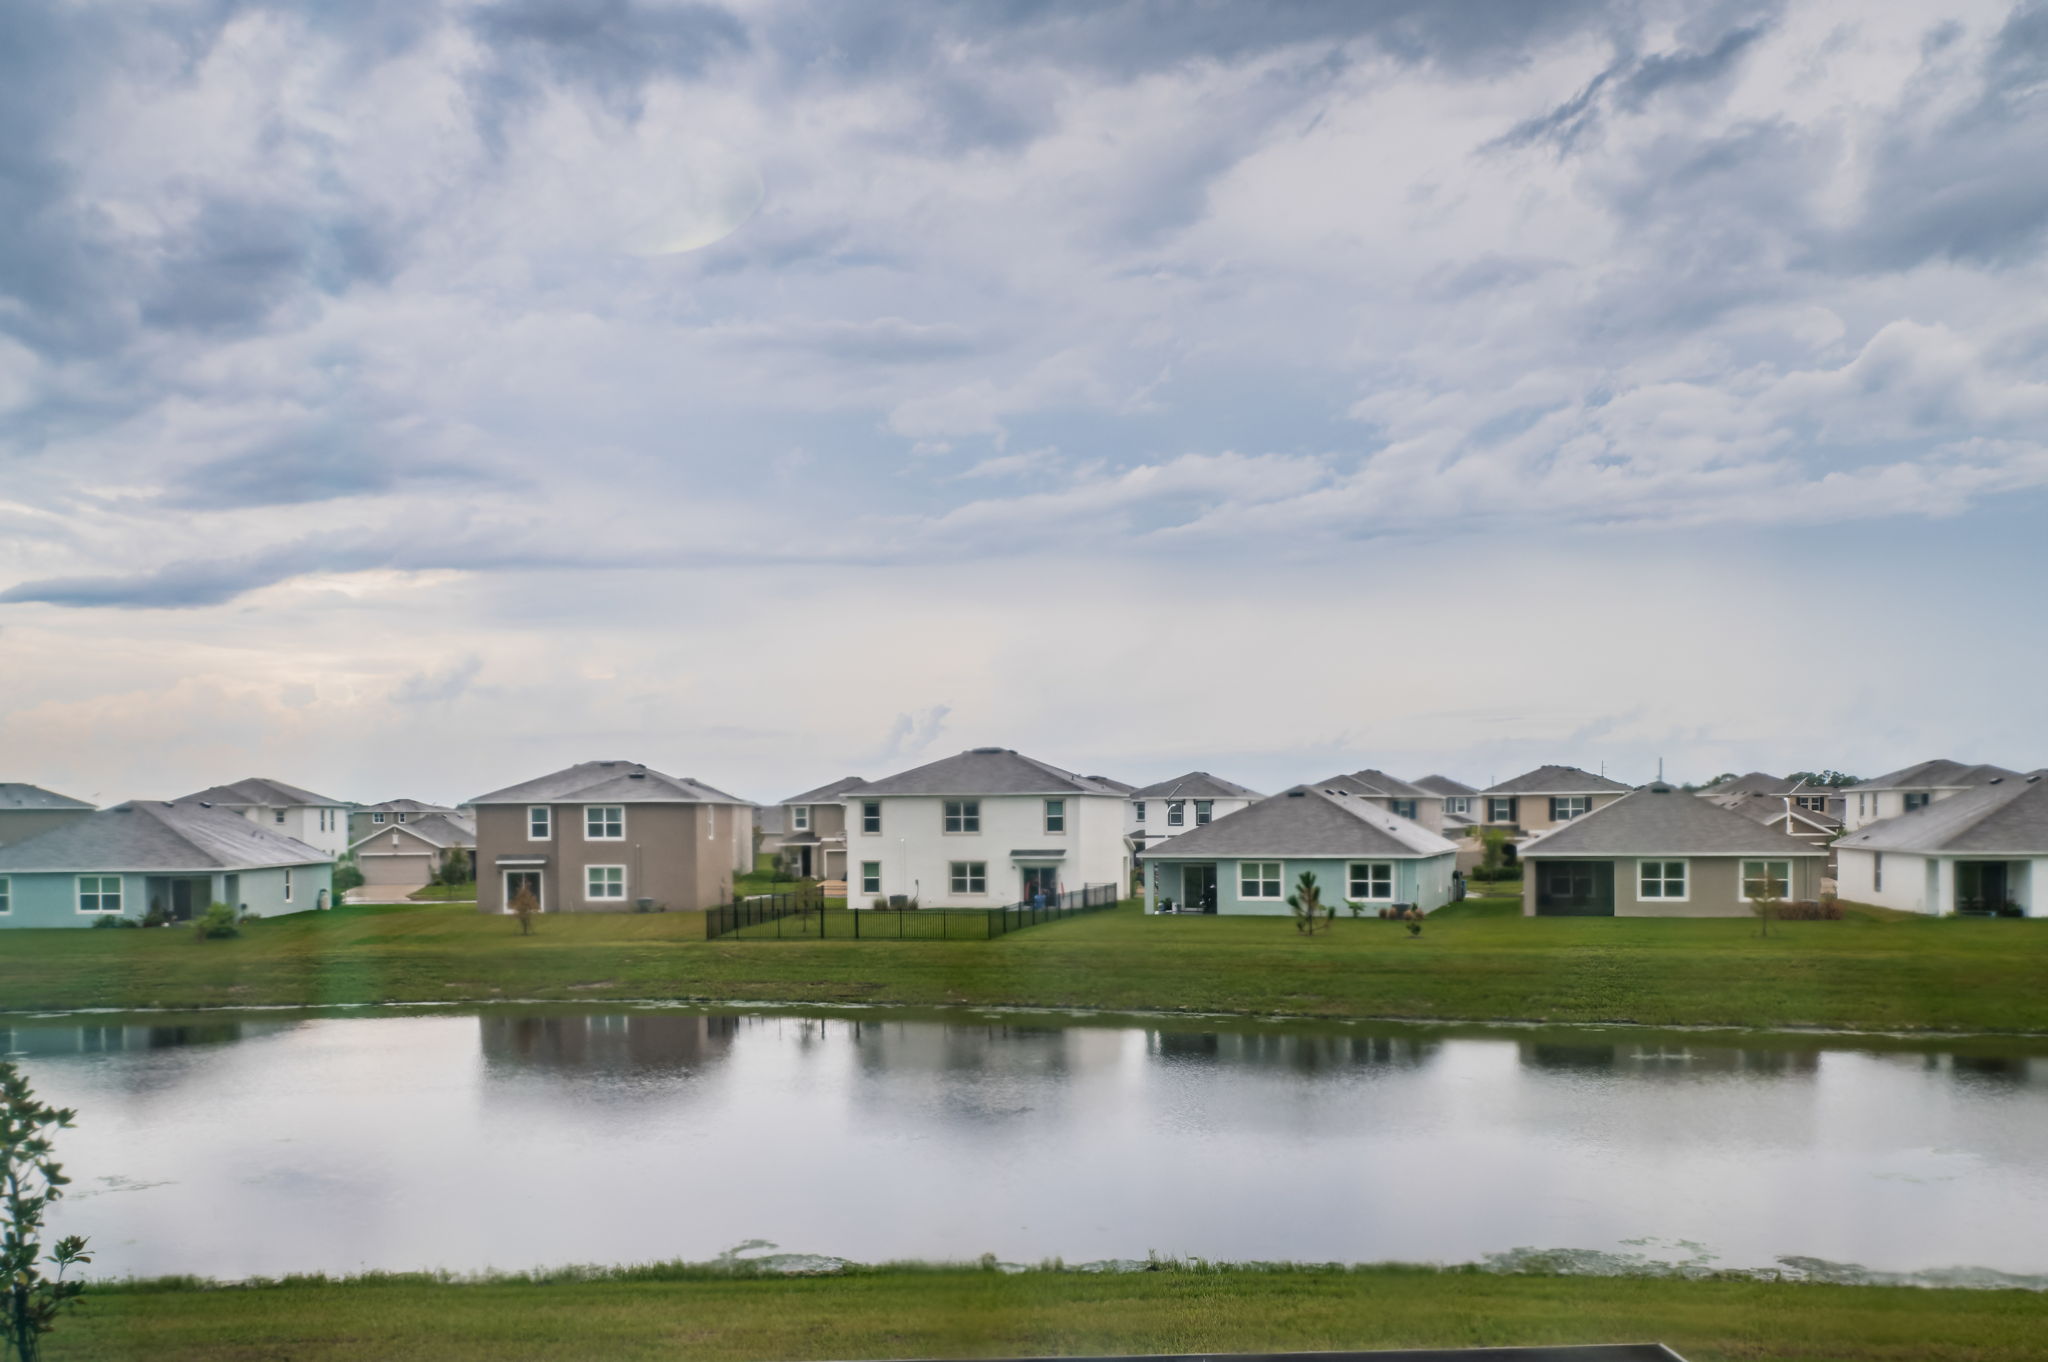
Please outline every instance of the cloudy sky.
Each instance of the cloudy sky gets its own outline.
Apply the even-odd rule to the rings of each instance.
[[[1136,781],[1199,767],[1267,788],[1364,765],[1485,782],[1554,759],[1630,778],[1828,765],[1872,773],[1936,755],[2032,767],[2048,762],[2048,535],[2048,4],[1375,0],[1288,3],[527,0],[270,5],[219,0],[33,0],[0,13],[0,775],[111,802],[263,773],[352,799],[464,797],[586,757],[628,757],[764,799],[989,743]]]

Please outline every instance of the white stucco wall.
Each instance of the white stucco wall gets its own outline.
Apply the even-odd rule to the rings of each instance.
[[[882,796],[882,829],[879,835],[861,831],[860,799],[846,800],[848,901],[852,908],[868,907],[876,895],[861,888],[862,863],[881,862],[881,894],[915,896],[923,907],[995,907],[1018,901],[1023,880],[1014,850],[1062,849],[1059,878],[1069,892],[1094,883],[1128,884],[1128,852],[1124,842],[1125,800],[1120,796],[1066,795],[1066,832],[1044,832],[1044,796],[980,796],[980,833],[945,833],[943,819],[945,799],[921,796]],[[987,885],[985,893],[956,895],[950,890],[952,862],[984,862]]]
[[[1947,798],[1962,791],[1950,789],[1921,791],[1889,790],[1846,794],[1844,801],[1846,806],[1843,817],[1845,828],[1852,831],[1871,823],[1902,815],[1906,812],[1905,797],[1907,793],[1928,793],[1936,801]],[[1859,801],[1864,801],[1859,812]]]
[[[338,858],[346,853],[349,842],[347,809],[340,806],[290,806],[281,810],[266,806],[251,806],[238,810],[249,820],[268,830],[300,841],[331,857]],[[321,827],[323,812],[328,827]]]
[[[1954,911],[1956,902],[1956,857],[1929,857],[1897,852],[1882,852],[1883,889],[1873,884],[1879,853],[1866,849],[1838,847],[1837,892],[1841,899],[1912,912],[1940,916]],[[2024,908],[2028,916],[2048,916],[2048,857],[1980,857],[1971,859],[1995,859],[2026,867],[2013,873],[2008,892]]]
[[[1128,799],[1124,801],[1124,830],[1127,835],[1143,833],[1149,846],[1197,827],[1194,799],[1186,799],[1185,820],[1182,826],[1171,826],[1168,822],[1168,799],[1151,798],[1143,801]],[[1212,821],[1247,807],[1255,801],[1245,798],[1219,798],[1212,801]],[[1145,804],[1146,819],[1142,822],[1137,821],[1136,810],[1139,803]]]

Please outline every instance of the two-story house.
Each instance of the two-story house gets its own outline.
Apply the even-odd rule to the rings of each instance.
[[[1838,891],[1842,898],[1916,913],[2048,916],[2048,769],[2021,776],[1999,776],[1915,806],[1914,810],[1868,824],[1844,835],[1834,848],[1839,859]]]
[[[414,891],[433,882],[435,873],[455,854],[468,868],[471,880],[475,878],[476,828],[470,815],[456,812],[409,813],[404,822],[391,819],[351,845],[350,851],[363,878],[367,900],[375,901],[380,892],[395,895]]]
[[[1314,783],[1316,788],[1357,800],[1368,806],[1380,808],[1418,825],[1433,834],[1441,835],[1444,825],[1444,799],[1434,792],[1376,769],[1369,768]]]
[[[1456,832],[1479,822],[1479,791],[1475,788],[1449,777],[1433,773],[1411,783],[1443,800],[1444,826]]]
[[[213,787],[169,802],[180,804],[202,804],[232,811],[272,832],[298,841],[336,859],[345,855],[350,841],[348,803],[267,778],[252,778]]]
[[[1125,834],[1135,851],[1185,832],[1243,808],[1264,797],[1254,790],[1205,772],[1197,771],[1139,788],[1126,788]]]
[[[1481,825],[1507,829],[1515,842],[1550,831],[1630,794],[1631,787],[1614,780],[1570,766],[1547,764],[1479,792]]]
[[[455,808],[409,799],[400,798],[369,805],[356,805],[349,813],[349,841],[353,846],[376,833],[403,826],[430,815],[446,815],[459,813]]]
[[[0,846],[8,845],[78,820],[94,812],[95,805],[30,784],[0,781]]]
[[[1851,832],[1878,821],[1909,813],[1966,790],[2015,779],[2021,774],[1992,764],[1970,765],[1946,759],[1932,759],[1846,787],[1840,793],[1845,801],[1842,816],[1843,826]]]
[[[632,761],[589,761],[470,800],[476,824],[478,910],[503,913],[522,890],[533,895],[542,911],[628,911],[640,906],[682,910],[703,908],[730,899],[735,872],[752,863],[752,805],[693,778],[670,776]]]
[[[847,776],[780,802],[783,830],[776,850],[791,852],[796,858],[798,876],[826,881],[844,881],[846,874],[846,808],[842,801],[845,795],[865,782],[859,777]]]
[[[1131,857],[1124,836],[1126,794],[1110,785],[998,747],[982,747],[859,786],[846,794],[849,907],[864,908],[899,900],[927,907],[998,906],[1101,884],[1128,885]]]

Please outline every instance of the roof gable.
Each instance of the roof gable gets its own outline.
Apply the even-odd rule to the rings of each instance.
[[[235,870],[327,863],[333,858],[303,843],[267,829],[227,809],[198,804],[133,801],[98,812],[0,850],[0,872],[183,871]]]
[[[1224,798],[1260,799],[1262,795],[1246,787],[1202,771],[1194,771],[1128,792],[1130,798],[1142,799],[1201,798],[1205,799]]]
[[[1412,782],[1417,787],[1444,797],[1471,797],[1479,794],[1478,790],[1452,778],[1437,774],[1431,774]]]
[[[27,783],[0,782],[0,812],[24,810],[93,810],[95,806],[86,801],[76,799]]]
[[[1845,788],[1850,790],[1865,791],[1907,789],[1967,788],[1986,784],[1995,779],[2002,780],[2017,777],[2021,774],[1992,764],[1966,764],[1947,759],[1930,759]]]
[[[1838,840],[1838,847],[1932,854],[1955,853],[1998,853],[2048,856],[2048,768],[2025,775],[1999,779],[1934,801],[1914,811],[1871,824]]]
[[[297,807],[347,807],[346,802],[321,795],[270,778],[253,777],[216,786],[170,801],[176,804],[209,804],[227,806]]]
[[[847,776],[797,795],[792,796],[779,802],[784,805],[800,805],[833,802],[866,783],[861,777]]]
[[[1489,795],[1627,793],[1631,787],[1614,780],[1570,766],[1548,764],[1489,787],[1481,793]]]
[[[351,850],[363,847],[382,838],[388,843],[391,836],[408,837],[440,849],[476,846],[475,823],[462,815],[451,813],[430,813],[402,824],[394,823],[378,827],[375,831],[351,844]]]
[[[1825,850],[1707,799],[1689,796],[1664,783],[1651,783],[1523,844],[1521,857],[1569,857],[1592,858],[1645,855],[1704,856],[1768,855],[1773,856],[1826,855]]]
[[[469,800],[470,805],[572,802],[595,802],[629,804],[674,803],[720,803],[743,804],[747,802],[692,778],[670,776],[637,763],[620,760],[602,760],[585,762]]]
[[[1311,858],[1419,858],[1456,853],[1456,845],[1411,821],[1349,795],[1328,793],[1320,787],[1298,786],[1166,840],[1139,854],[1146,859],[1196,859],[1255,856]]]
[[[1014,794],[1067,795],[1100,795],[1122,798],[1121,792],[1095,781],[1001,747],[974,748],[861,786],[861,796],[996,796]]]

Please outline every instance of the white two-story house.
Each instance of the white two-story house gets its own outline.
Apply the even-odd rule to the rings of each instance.
[[[1129,885],[1131,862],[1124,836],[1125,793],[1113,786],[998,747],[975,749],[856,787],[845,795],[849,907],[859,908],[915,902],[922,907],[995,907],[1101,884]]]
[[[1838,792],[1844,801],[1842,821],[1846,830],[1855,831],[1877,821],[1901,816],[1969,789],[2017,779],[2020,773],[1987,764],[1970,765],[1946,759],[1933,759],[1853,785]]]
[[[1124,830],[1134,850],[1142,849],[1237,811],[1265,797],[1256,791],[1198,770],[1127,792]]]
[[[270,831],[314,848],[330,858],[340,859],[351,844],[347,803],[267,778],[250,778],[214,787],[171,801],[176,804],[200,804],[230,810]]]

